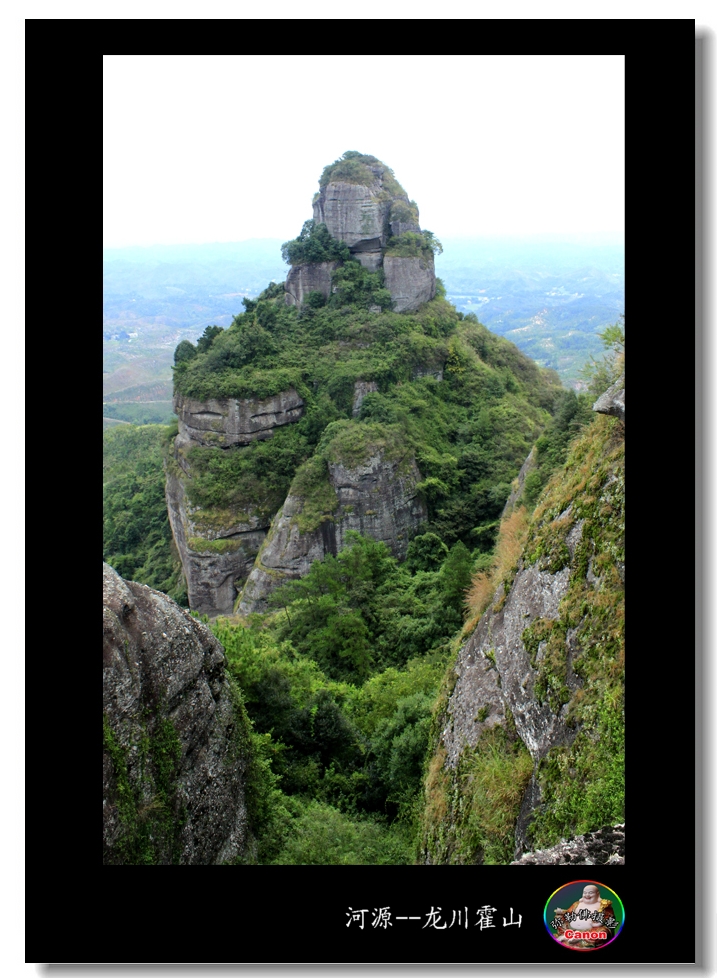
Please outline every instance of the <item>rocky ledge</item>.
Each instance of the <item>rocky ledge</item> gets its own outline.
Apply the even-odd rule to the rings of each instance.
[[[625,377],[624,374],[601,395],[593,405],[593,411],[617,417],[623,422],[625,421]]]
[[[303,414],[304,402],[295,390],[291,389],[264,399],[209,399],[201,402],[175,393],[173,407],[179,419],[179,431],[176,444],[179,448],[190,443],[210,447],[228,447],[232,445],[245,445],[256,439],[271,437],[275,428],[299,420]]]

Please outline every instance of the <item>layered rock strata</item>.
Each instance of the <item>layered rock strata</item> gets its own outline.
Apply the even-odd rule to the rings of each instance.
[[[325,223],[331,236],[347,244],[353,253],[379,252],[387,243],[388,220],[393,198],[383,191],[383,168],[373,166],[374,182],[368,186],[338,181],[329,183],[320,190],[318,198],[313,204],[313,218],[318,223]]]
[[[245,795],[249,750],[249,724],[238,694],[226,676],[224,651],[209,629],[166,596],[143,585],[124,581],[107,564],[103,565],[103,693],[104,722],[103,783],[103,863],[222,864],[246,855],[252,846]]]
[[[339,463],[328,463],[328,478],[333,504],[308,528],[300,528],[307,500],[295,495],[289,495],[275,520],[243,590],[237,610],[241,615],[266,610],[268,596],[281,584],[301,577],[307,573],[312,563],[328,554],[336,555],[345,545],[347,531],[352,530],[384,542],[398,559],[404,559],[409,541],[427,516],[425,504],[415,489],[421,477],[414,459],[387,460],[379,451],[362,464],[352,468]]]
[[[179,419],[177,442],[178,447],[197,445],[226,448],[235,445],[245,445],[256,439],[271,437],[275,428],[299,420],[303,414],[304,402],[295,390],[291,389],[264,399],[211,399],[200,401],[175,393],[172,406]]]

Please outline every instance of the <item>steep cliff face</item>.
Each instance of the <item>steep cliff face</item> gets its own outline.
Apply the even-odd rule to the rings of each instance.
[[[260,547],[266,536],[270,523],[268,519],[235,510],[222,516],[211,526],[196,518],[197,508],[191,506],[188,500],[183,479],[176,468],[167,469],[165,492],[170,523],[186,580],[189,605],[193,610],[212,617],[231,614],[238,591],[248,576]]]
[[[417,205],[410,200],[390,169],[374,157],[350,153],[325,169],[320,181],[320,189],[313,203],[313,219],[318,224],[325,224],[331,237],[349,246],[351,256],[372,272],[384,268],[385,284],[394,301],[394,309],[399,312],[414,311],[436,295],[435,269],[430,249],[420,257],[386,255],[386,249],[407,234],[421,236]],[[336,266],[329,262],[293,266],[286,283],[287,303],[301,305],[309,291],[320,291],[325,297],[329,295],[331,273]]]
[[[270,515],[244,510],[236,505],[227,511],[215,510],[209,515],[189,502],[186,486],[193,476],[190,455],[192,447],[224,449],[271,437],[277,428],[296,422],[303,414],[304,402],[295,390],[291,389],[266,399],[210,399],[203,402],[175,394],[174,404],[179,420],[173,462],[167,466],[166,499],[172,533],[181,559],[190,607],[200,613],[212,616],[231,614],[238,592],[250,571],[270,524]]]
[[[250,759],[249,723],[239,694],[226,677],[224,650],[207,628],[161,593],[135,583],[125,582],[107,564],[103,565],[103,697],[104,721],[103,782],[103,863],[220,864],[248,854],[252,844],[246,804],[246,774]]]
[[[434,750],[426,787],[423,854],[425,862],[454,863],[508,862],[529,848],[552,846],[561,838],[591,831],[623,817],[624,515],[624,429],[612,419],[596,418],[573,448],[566,465],[543,492],[527,530],[527,538],[516,566],[507,574],[449,670],[435,724]]]
[[[410,456],[395,457],[395,452],[377,447],[365,460],[352,464],[314,459],[298,475],[282,509],[277,516],[243,590],[238,610],[241,615],[266,610],[268,596],[281,584],[305,575],[314,561],[328,554],[336,555],[345,545],[347,533],[352,530],[384,542],[398,559],[404,559],[409,541],[426,517],[426,508],[416,489],[421,477],[414,458]]]
[[[436,295],[436,281],[433,257],[406,257],[386,255],[384,261],[385,284],[393,298],[395,311],[402,312],[413,311]]]
[[[346,243],[353,252],[377,252],[387,244],[388,218],[393,198],[383,191],[382,176],[383,168],[371,167],[373,182],[367,186],[341,181],[332,181],[321,188],[318,199],[313,203],[313,216],[316,221],[326,224],[331,236]]]
[[[293,266],[290,270],[285,284],[286,298],[287,305],[301,306],[312,291],[319,292],[326,299],[331,293],[331,274],[338,266],[338,262],[318,262],[314,263]]]

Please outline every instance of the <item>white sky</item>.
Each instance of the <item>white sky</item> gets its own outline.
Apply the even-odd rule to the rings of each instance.
[[[557,233],[622,233],[624,225],[624,57],[617,56],[243,56],[105,55],[104,60],[104,245],[111,246],[243,240],[254,237],[293,238],[312,214],[311,202],[322,168],[350,148],[375,155],[391,167],[409,195],[419,205],[422,226],[439,236]]]

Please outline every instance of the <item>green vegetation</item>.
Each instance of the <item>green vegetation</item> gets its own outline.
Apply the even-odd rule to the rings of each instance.
[[[114,419],[134,425],[169,425],[175,420],[175,416],[171,400],[134,403],[133,402],[103,403],[103,415],[105,419]]]
[[[314,563],[305,578],[282,585],[272,596],[270,613],[246,625],[219,618],[212,627],[227,651],[231,672],[246,701],[253,752],[249,795],[262,863],[405,863],[415,861],[422,832],[418,817],[424,771],[434,816],[466,798],[457,832],[444,843],[459,861],[506,862],[511,854],[515,821],[532,762],[512,726],[490,729],[461,762],[452,781],[434,757],[425,769],[435,696],[465,620],[467,591],[474,622],[500,583],[510,589],[522,544],[528,538],[528,558],[553,571],[571,561],[562,530],[553,525],[550,473],[570,459],[575,432],[592,430],[586,398],[561,390],[555,377],[447,302],[443,291],[414,314],[395,314],[381,271],[371,273],[336,246],[323,226],[308,221],[299,237],[283,247],[288,262],[337,260],[328,301],[315,292],[301,309],[286,304],[282,285],[273,283],[236,315],[228,329],[210,325],[196,344],[183,342],[175,352],[174,383],[178,394],[199,400],[227,397],[262,399],[293,388],[305,402],[301,420],[275,429],[271,438],[225,449],[192,447],[185,456],[192,473],[184,483],[200,535],[224,521],[274,516],[289,492],[301,501],[295,519],[303,533],[332,518],[338,501],[327,476],[330,463],[356,468],[380,452],[385,459],[419,467],[428,516],[400,564],[380,542],[349,533],[341,552]],[[541,660],[536,692],[553,709],[570,708],[579,730],[573,745],[550,757],[540,775],[549,806],[534,829],[538,840],[574,823],[575,798],[555,775],[570,764],[586,794],[591,818],[613,805],[614,789],[595,788],[587,777],[590,763],[617,783],[600,738],[614,748],[620,736],[614,669],[574,664],[586,681],[571,700],[561,651],[579,613],[574,609],[550,630],[537,623],[524,635],[528,647],[550,646]],[[147,571],[142,549],[152,537],[144,524],[158,501],[148,484],[118,485],[109,509],[116,558],[137,575]],[[607,577],[605,505],[620,509],[613,497],[588,518],[589,492],[580,502],[591,541],[590,518],[596,520],[595,541],[575,553],[582,574]],[[533,521],[520,505],[501,527],[500,515],[519,468],[536,440],[538,465],[523,490],[523,504],[539,503]],[[379,161],[350,152],[325,172],[322,187],[332,178],[365,182]],[[431,257],[441,246],[430,233],[405,232],[391,240],[387,253]],[[235,542],[200,538],[189,541],[203,552],[223,552]],[[357,380],[376,384],[354,416],[354,391]],[[391,210],[392,219],[409,223],[415,204]],[[147,470],[160,474],[162,448],[160,440]],[[477,711],[480,723],[490,720],[487,703]],[[616,527],[610,554],[621,547]],[[581,610],[593,599],[580,591]]]
[[[176,427],[120,425],[103,433],[103,559],[127,580],[134,580],[166,593],[180,604],[187,606],[187,595],[180,562],[173,541],[167,513],[164,489],[163,455],[171,438],[176,434]]]
[[[325,223],[318,223],[313,220],[306,220],[298,237],[283,244],[281,250],[283,260],[288,264],[295,265],[333,261],[348,261],[350,257],[349,247],[331,236]]]
[[[440,242],[430,231],[424,231],[420,233],[407,231],[391,238],[385,250],[386,256],[409,257],[415,257],[433,261],[433,255],[442,253],[442,246]]]
[[[189,455],[193,476],[186,486],[193,505],[269,513],[277,512],[299,468],[333,437],[333,452],[353,450],[345,458],[361,456],[360,446],[375,444],[375,425],[382,425],[382,435],[416,457],[423,479],[419,487],[429,506],[429,522],[424,531],[436,533],[449,548],[460,539],[470,551],[487,552],[492,548],[501,511],[511,483],[561,392],[553,376],[547,376],[512,345],[491,334],[474,316],[463,317],[441,296],[412,314],[366,311],[383,292],[379,273],[369,273],[357,262],[348,262],[336,272],[336,290],[322,308],[286,306],[276,287],[271,286],[234,319],[232,326],[215,336],[208,350],[176,365],[174,386],[182,394],[202,401],[212,397],[264,397],[294,388],[306,403],[300,422],[276,429],[271,439],[229,449],[193,448]],[[358,418],[350,424],[355,382],[374,381],[379,389],[364,398]],[[325,485],[320,466],[312,471],[316,486]],[[344,427],[326,429],[333,422],[342,422]],[[430,375],[443,370],[442,382]]]
[[[172,722],[166,717],[155,716],[147,709],[136,741],[124,746],[110,727],[106,715],[103,719],[103,745],[112,761],[115,777],[115,796],[122,833],[115,847],[115,861],[119,864],[143,864],[176,863],[179,855],[179,842],[186,815],[176,794],[176,781],[181,753],[181,746]],[[131,777],[129,771],[130,757],[134,770]]]
[[[410,571],[407,565],[399,565],[382,542],[373,541],[351,531],[347,534],[348,544],[336,557],[329,555],[313,564],[308,574],[279,588],[271,597],[272,606],[285,612],[276,616],[272,626],[279,640],[289,640],[298,653],[317,662],[322,670],[333,679],[361,685],[377,668],[402,667],[410,660],[441,649],[462,624],[464,592],[470,583],[473,560],[465,545],[459,542],[428,570]]]
[[[569,724],[577,731],[572,745],[552,749],[540,764],[538,775],[544,803],[531,829],[535,847],[553,844],[562,836],[585,833],[608,823],[624,821],[624,430],[618,420],[598,415],[571,447],[565,464],[548,486],[537,507],[526,546],[526,559],[545,567],[565,546],[565,537],[576,523],[582,520],[582,535],[572,560],[568,592],[560,607],[560,617],[545,636],[546,647],[536,682],[536,694],[556,712],[567,702]],[[571,664],[580,686],[571,691],[566,685],[566,636],[569,629],[577,630]],[[570,514],[558,519],[570,505]]]
[[[418,225],[419,219],[419,213],[417,205],[414,201],[407,202],[401,199],[397,199],[392,202],[389,218],[389,222],[398,222]]]
[[[361,686],[328,677],[313,658],[280,637],[279,630],[236,624],[220,617],[211,627],[226,650],[230,673],[240,687],[253,726],[250,789],[252,824],[258,836],[258,862],[266,864],[406,864],[414,861],[416,836],[416,806],[428,736],[432,700],[446,661],[440,652],[378,671]],[[359,544],[376,547],[370,540]]]
[[[603,335],[607,352],[603,362],[593,365],[595,382],[588,400],[565,391],[557,400],[557,411],[538,443],[539,474],[545,483],[531,516],[519,505],[502,521],[494,554],[474,577],[466,600],[470,614],[463,635],[471,634],[487,607],[499,612],[512,585],[519,561],[553,574],[569,568],[568,586],[556,619],[536,618],[522,633],[522,642],[535,672],[532,691],[536,701],[564,719],[572,742],[551,748],[536,766],[518,738],[511,715],[502,726],[482,731],[475,748],[464,748],[456,769],[446,769],[444,748],[435,749],[426,774],[420,848],[436,862],[509,862],[515,845],[515,827],[523,792],[532,774],[537,778],[542,801],[527,829],[529,849],[550,847],[560,840],[624,820],[624,425],[615,418],[592,414],[586,406],[624,371],[624,323]],[[431,742],[437,745],[446,722],[446,704],[457,675],[450,666],[435,709]],[[477,711],[475,722],[487,721],[490,711],[486,705]],[[495,653],[489,649],[484,655],[495,669]]]
[[[428,767],[426,781],[426,805],[423,818],[421,848],[430,851],[433,860],[455,864],[506,864],[512,860],[515,845],[514,832],[522,798],[533,769],[531,756],[517,735],[513,724],[509,721],[505,726],[492,726],[482,735],[475,748],[464,748],[456,770],[448,771],[444,768],[445,756],[441,750],[435,754]]]
[[[378,169],[381,173],[384,193],[393,197],[406,196],[405,190],[396,179],[392,170],[375,157],[369,154],[362,154],[356,151],[347,151],[332,164],[325,167],[319,181],[320,187],[323,188],[331,182],[342,182],[370,186],[378,181],[372,169]]]

